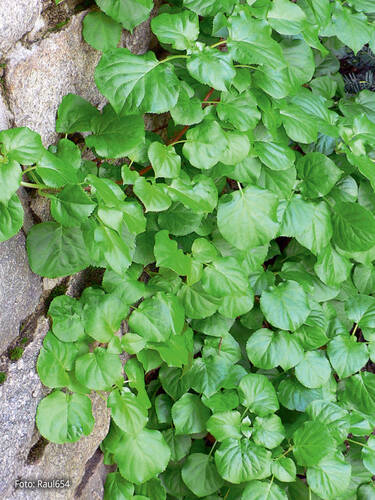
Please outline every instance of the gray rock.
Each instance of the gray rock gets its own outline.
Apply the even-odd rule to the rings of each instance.
[[[1,93],[0,94],[0,130],[5,130],[9,128],[10,124],[10,114],[8,109],[7,108]]]
[[[12,484],[17,477],[27,457],[35,425],[34,423],[37,404],[44,394],[44,390],[35,369],[36,360],[44,337],[50,327],[46,318],[41,318],[38,323],[33,340],[25,349],[22,357],[16,362],[9,365],[6,382],[0,386],[0,399],[1,403],[0,422],[0,498],[6,498],[6,493],[12,488]]]
[[[2,353],[13,340],[18,337],[20,323],[28,316],[33,313],[38,304],[42,293],[41,280],[39,277],[32,273],[29,267],[25,246],[25,238],[23,233],[19,232],[16,236],[5,242],[0,243],[0,353]]]
[[[81,25],[85,12],[73,17],[63,29],[34,44],[28,49],[19,44],[8,54],[5,75],[5,87],[10,108],[14,116],[16,126],[27,126],[40,133],[44,144],[49,144],[55,141],[58,137],[55,131],[55,122],[57,109],[64,95],[71,93],[76,93],[96,105],[103,103],[104,99],[99,93],[95,85],[93,77],[94,70],[100,57],[100,53],[91,48],[83,40],[81,34]]]
[[[83,478],[85,478],[82,490],[84,492],[84,485],[90,480],[90,460],[95,453],[99,445],[106,435],[109,427],[110,414],[105,402],[96,394],[91,397],[93,404],[93,412],[95,419],[95,424],[93,432],[89,436],[81,438],[78,442],[60,445],[52,443],[48,443],[43,450],[41,458],[33,464],[27,464],[14,476],[28,480],[32,480],[39,479],[43,480],[62,479],[67,479],[71,482],[69,488],[60,490],[56,489],[37,489],[33,490],[15,489],[8,490],[7,500],[72,500],[76,498],[75,491],[80,484]],[[103,490],[101,485],[101,489],[97,481],[92,483],[92,488],[96,484],[101,493]]]
[[[0,0],[0,56],[10,49],[15,42],[19,40],[28,32],[32,29],[41,11],[42,7],[41,0]]]

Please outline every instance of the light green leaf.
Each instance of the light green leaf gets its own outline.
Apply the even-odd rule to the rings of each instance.
[[[126,316],[129,310],[129,308],[127,304],[120,300],[120,298],[113,294],[108,294],[99,297],[99,299],[84,305],[82,318],[86,334],[100,342],[106,343],[113,339],[114,334],[120,327],[122,321]]]
[[[302,287],[297,283],[293,281],[288,281],[284,283],[280,283],[277,287],[270,287],[269,290],[263,292],[260,303],[262,311],[269,322],[276,327],[281,329],[294,331],[305,322],[310,312],[310,308],[308,304],[308,298]]]
[[[83,21],[83,26],[82,33],[85,40],[88,43],[97,50],[104,51],[114,49],[120,41],[122,29],[121,25],[106,15],[102,12],[91,12],[86,15]]]
[[[293,453],[299,465],[309,466],[313,466],[317,464],[326,456],[332,453],[335,449],[335,444],[326,426],[319,422],[315,421],[309,421],[304,423],[294,432],[293,437],[294,442]]]
[[[147,423],[148,419],[147,411],[134,394],[129,391],[120,393],[120,391],[116,389],[110,393],[107,403],[108,407],[111,408],[111,416],[114,421],[124,432],[135,435],[141,431]]]
[[[156,295],[143,301],[140,305],[131,315],[129,319],[129,325],[130,329],[148,341],[159,342],[165,342],[172,334],[179,335],[182,331],[184,323],[184,311],[181,302],[175,295],[159,292]]]
[[[276,211],[278,200],[276,195],[266,190],[260,189],[254,186],[249,186],[241,191],[236,191],[220,198],[217,217],[219,231],[226,240],[237,248],[243,250],[266,244],[274,237],[278,229],[278,225],[276,221]]]
[[[294,462],[291,458],[281,457],[277,459],[272,463],[272,472],[279,481],[286,482],[294,482],[296,479],[296,466]]]
[[[375,219],[372,213],[362,206],[357,203],[339,202],[335,205],[332,219],[333,227],[333,239],[335,243],[340,249],[351,252],[358,252],[368,250],[375,245]]]
[[[142,177],[138,177],[134,184],[133,188],[134,192],[140,199],[146,208],[146,212],[156,212],[163,211],[169,208],[171,204],[171,200],[162,188],[157,184],[153,184],[149,183],[146,179]]]
[[[295,373],[296,377],[305,387],[312,388],[318,388],[326,384],[331,374],[331,368],[324,351],[309,351],[305,353],[304,359],[295,367]]]
[[[237,484],[253,480],[266,478],[270,475],[271,459],[271,453],[264,448],[255,444],[248,439],[239,439],[228,438],[221,444],[219,449],[215,454],[215,460],[218,472],[227,481]]]
[[[172,199],[176,201],[180,201],[185,207],[196,213],[200,213],[205,212],[209,213],[213,211],[217,204],[218,200],[218,195],[217,188],[212,179],[204,175],[197,175],[192,180],[192,182],[185,181],[180,178],[173,180],[169,187],[168,191]]]
[[[52,278],[71,275],[87,267],[90,263],[81,231],[78,227],[67,228],[53,222],[45,222],[32,227],[28,234],[26,243],[30,266],[34,273],[47,277]]]
[[[109,16],[123,25],[124,28],[130,31],[135,27],[147,19],[153,6],[152,0],[96,0],[96,2],[101,9],[103,11]]]
[[[301,157],[297,164],[297,171],[299,176],[303,181],[300,186],[301,192],[303,195],[309,198],[317,198],[328,194],[340,178],[342,174],[341,171],[329,157],[317,152],[313,152]]]
[[[279,143],[259,141],[254,144],[255,153],[264,164],[268,167],[273,170],[285,170],[289,169],[294,165],[295,155],[294,151],[289,147]]]
[[[104,490],[104,496],[103,500],[127,500],[133,496],[134,490],[134,485],[130,483],[123,478],[119,472],[112,472],[107,475]]]
[[[193,51],[187,62],[187,69],[192,77],[201,83],[212,87],[221,91],[227,91],[236,74],[235,69],[232,64],[232,58],[230,54],[221,52],[214,48],[199,46],[199,51]]]
[[[166,267],[176,272],[177,274],[186,276],[191,273],[191,264],[192,266],[191,258],[178,248],[177,242],[169,238],[168,231],[163,230],[156,233],[155,238],[154,254],[156,259],[156,265]]]
[[[367,362],[369,358],[368,350],[366,344],[358,343],[355,336],[348,336],[340,335],[332,339],[328,344],[327,353],[333,368],[341,379],[347,377],[359,371]]]
[[[287,0],[274,0],[272,4],[271,8],[268,12],[267,17],[268,21],[274,30],[283,35],[298,35],[301,31],[302,23],[306,18],[304,11],[299,6],[292,3]]]
[[[261,417],[264,417],[278,410],[279,406],[275,390],[271,382],[267,378],[265,375],[250,373],[242,378],[239,384],[239,392],[241,403],[244,406]]]
[[[134,55],[126,48],[117,48],[104,53],[95,71],[95,80],[99,89],[108,100],[117,113],[123,112],[130,114],[149,112],[154,113],[162,113],[168,111],[176,105],[180,89],[180,85],[171,64],[158,61],[153,52],[148,52],[144,55]],[[129,6],[127,13],[135,6]]]
[[[122,371],[122,365],[120,359],[117,354],[111,354],[105,348],[97,347],[94,351],[86,354],[78,358],[75,365],[75,373],[78,381],[88,388],[96,390],[108,390],[121,377]]]
[[[80,186],[72,184],[68,184],[63,189],[63,190],[54,197],[51,196],[51,213],[56,221],[64,226],[69,227],[80,226],[91,214],[96,206],[96,203],[91,200]]]
[[[222,155],[225,150],[227,141],[223,130],[220,126],[217,121],[204,121],[204,122],[190,129],[189,130],[186,135],[187,141],[183,147],[183,154],[193,166],[202,169],[208,169],[212,167],[221,160]]]
[[[215,413],[207,420],[207,428],[208,432],[212,434],[218,441],[223,441],[228,438],[241,438],[241,431],[240,433],[241,422],[240,413],[237,411],[226,411],[224,412]]]
[[[85,140],[88,147],[94,148],[97,154],[104,158],[121,158],[129,155],[135,147],[141,144],[145,141],[144,136],[144,122],[141,114],[133,114],[129,116],[117,116],[111,106],[107,105],[100,116],[92,120],[92,127],[93,135],[88,136]]]
[[[95,422],[92,413],[91,399],[84,395],[64,393],[60,391],[54,391],[40,401],[36,415],[36,421],[39,432],[47,439],[52,442],[59,444],[78,441],[82,435],[89,435],[93,428]]]
[[[174,178],[179,176],[181,164],[181,159],[179,155],[177,155],[173,147],[164,145],[156,141],[149,146],[148,152],[148,156],[152,165],[156,177]]]
[[[237,95],[230,92],[223,92],[219,103],[216,108],[220,120],[229,123],[237,129],[241,131],[253,130],[261,118],[261,115],[257,107],[257,103],[255,97],[248,91]]]
[[[231,12],[232,9],[235,3],[235,0],[223,0],[219,3],[214,0],[184,0],[184,6],[202,16],[213,16],[220,12]]]
[[[37,162],[43,154],[45,150],[42,144],[40,135],[26,127],[20,127],[1,131],[0,133],[1,153],[11,162],[16,162],[25,165],[31,165]],[[0,169],[4,167],[4,165],[0,165]]]
[[[171,454],[169,448],[160,432],[155,430],[144,429],[134,435],[123,433],[121,439],[116,448],[114,456],[120,472],[125,479],[136,484],[141,484],[157,476],[161,472],[166,469]]]
[[[224,482],[217,472],[215,464],[212,458],[205,454],[201,453],[194,453],[189,455],[182,468],[182,478],[184,482],[195,495],[199,497],[205,497],[214,493],[219,489],[220,489]]]
[[[356,53],[368,42],[371,36],[371,28],[367,21],[365,14],[354,14],[347,7],[337,6],[333,14],[333,29],[334,33],[344,44],[348,46]]]
[[[314,265],[314,269],[317,275],[326,285],[335,287],[347,279],[350,273],[352,266],[348,258],[345,257],[340,254],[332,247],[329,244],[322,252],[318,254],[316,264]]]
[[[243,492],[241,498],[243,500],[287,500],[288,498],[285,492],[276,484],[272,482],[266,481],[252,481],[248,483]]]
[[[322,498],[329,500],[335,500],[345,493],[349,485],[351,477],[351,465],[345,461],[341,454],[333,455],[329,455],[325,457],[316,465],[307,469],[307,481],[311,489]]]
[[[284,439],[286,437],[286,433],[280,417],[276,415],[270,415],[266,417],[256,417],[254,421],[252,437],[255,443],[270,449],[276,448]]]
[[[172,417],[176,432],[176,435],[187,434],[196,434],[205,431],[207,421],[210,415],[210,411],[202,403],[200,399],[197,395],[186,393],[172,406]]]
[[[170,44],[177,50],[183,50],[189,48],[198,37],[199,33],[199,23],[198,16],[194,13],[186,10],[176,14],[164,13],[152,19],[151,24],[152,31],[153,31],[161,43]]]
[[[18,233],[22,226],[24,218],[24,211],[21,203],[17,195],[13,194],[7,203],[0,203],[0,243],[9,239]]]
[[[63,133],[87,132],[92,130],[92,123],[100,117],[100,112],[91,104],[80,96],[73,94],[68,94],[63,97],[62,101],[58,109],[58,114],[56,122],[56,131]]]
[[[64,342],[73,342],[84,336],[84,329],[81,317],[82,311],[82,305],[75,299],[66,295],[60,295],[53,299],[48,310],[48,314],[52,319],[52,329],[57,338]]]

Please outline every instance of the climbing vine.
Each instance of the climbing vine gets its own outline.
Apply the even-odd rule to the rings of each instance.
[[[375,48],[375,3],[371,0],[183,0],[163,4],[150,26],[159,43],[157,52],[136,55],[118,46],[123,28],[131,30],[150,16],[152,0],[95,0],[100,9],[85,16],[83,31],[85,40],[103,53],[95,73],[96,84],[109,103],[100,111],[77,95],[65,95],[57,113],[56,131],[63,134],[57,145],[44,149],[38,134],[24,127],[0,132],[0,242],[14,236],[23,224],[23,209],[16,193],[20,185],[49,199],[53,221],[34,225],[27,235],[27,250],[32,271],[49,279],[70,275],[91,266],[105,269],[101,285],[86,288],[78,300],[62,294],[50,303],[51,330],[46,336],[36,365],[41,380],[52,392],[39,403],[36,419],[40,434],[54,443],[73,442],[90,433],[94,425],[90,393],[100,394],[111,411],[111,428],[102,445],[106,464],[118,466],[106,480],[105,499],[126,499],[293,500],[374,498],[375,462],[375,270],[375,94],[368,90],[347,96],[337,56],[344,46],[356,53]],[[162,124],[152,131],[145,130],[143,113],[163,114]],[[81,143],[72,140],[77,133],[85,135]],[[124,352],[131,356],[124,365]]]

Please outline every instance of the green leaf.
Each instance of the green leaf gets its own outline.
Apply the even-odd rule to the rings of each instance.
[[[83,337],[84,333],[83,323],[81,318],[82,308],[81,304],[75,299],[66,295],[60,295],[53,299],[48,310],[48,314],[52,319],[52,329],[55,336],[60,340],[64,342],[73,342]]]
[[[182,478],[184,482],[195,495],[199,497],[204,497],[215,492],[223,486],[224,482],[217,472],[215,464],[212,458],[205,454],[201,453],[192,453],[187,459],[182,468]]]
[[[191,286],[183,284],[181,288],[178,290],[177,295],[183,303],[185,310],[187,316],[193,319],[203,319],[213,315],[217,311],[218,307],[217,301],[211,296],[204,291],[200,285],[195,285]]]
[[[7,203],[0,203],[0,243],[9,239],[15,235],[21,228],[23,224],[24,216],[24,211],[21,203],[17,195],[13,194]]]
[[[266,376],[259,374],[250,373],[242,378],[239,384],[239,392],[241,403],[244,406],[261,417],[264,417],[278,410],[279,406],[275,390],[273,386]]]
[[[63,188],[63,190],[54,197],[51,196],[51,213],[55,220],[64,226],[69,227],[80,226],[91,214],[96,206],[96,205],[79,185],[69,184]]]
[[[117,116],[112,107],[107,105],[104,109],[101,115],[92,121],[92,127],[93,135],[88,136],[85,140],[88,147],[94,148],[97,154],[104,158],[121,158],[129,155],[135,147],[144,142],[144,122],[142,116],[138,114],[133,114],[129,116]]]
[[[176,435],[189,434],[196,434],[205,431],[207,421],[210,415],[210,411],[203,405],[200,399],[197,395],[186,393],[172,406],[172,417],[176,432]]]
[[[156,177],[174,178],[179,176],[181,164],[181,159],[179,155],[177,155],[173,147],[164,145],[156,141],[149,146],[148,152],[148,156],[152,165]]]
[[[309,389],[305,387],[293,378],[285,378],[280,384],[278,388],[278,397],[281,404],[290,410],[296,410],[300,412],[305,412],[306,408],[312,401],[324,399],[328,401],[336,400],[336,386],[331,378],[330,383],[317,389]]]
[[[157,184],[150,184],[147,180],[142,177],[138,177],[134,185],[133,189],[134,193],[138,196],[146,208],[146,212],[157,212],[165,210],[169,208],[171,204],[171,200],[161,187]]]
[[[271,31],[270,26],[266,25],[263,21],[255,19],[245,10],[240,10],[238,14],[229,18],[229,36],[227,44],[230,52],[235,60],[242,64],[265,64],[275,69],[283,68],[285,64],[282,50],[279,44],[271,38]]]
[[[1,182],[0,203],[6,205],[7,205],[18,189],[22,178],[22,170],[20,166],[16,161],[11,160],[9,161],[5,161],[0,163],[0,184]]]
[[[284,127],[287,134],[293,141],[305,144],[316,142],[318,131],[318,126],[316,120],[310,115],[306,114],[304,110],[299,106],[290,104],[284,106],[280,109],[281,119]]]
[[[339,443],[346,439],[349,432],[349,426],[350,424],[348,412],[336,404],[331,402],[320,400],[315,400],[307,407],[306,412],[311,419],[319,422],[326,426],[333,438]]]
[[[335,206],[332,220],[333,226],[333,239],[335,243],[340,249],[351,252],[356,252],[368,250],[375,245],[375,219],[372,213],[362,206],[357,203],[339,202]]]
[[[181,50],[188,49],[198,37],[199,33],[199,22],[198,17],[195,13],[187,11],[183,11],[176,14],[164,13],[152,19],[151,24],[152,30],[161,43],[171,44],[174,49]]]
[[[307,295],[301,286],[297,283],[293,281],[288,281],[284,283],[280,283],[277,287],[271,287],[262,294],[260,303],[262,311],[268,321],[274,326],[281,329],[294,331],[305,322],[310,312]]]
[[[231,12],[232,9],[235,3],[235,0],[222,0],[219,4],[214,0],[184,0],[184,6],[202,16],[213,16],[220,12]]]
[[[0,134],[0,152],[11,162],[16,162],[25,165],[31,165],[37,162],[43,154],[45,150],[42,144],[40,135],[26,127],[20,127],[1,131]],[[0,167],[3,168],[4,164]]]
[[[99,297],[99,299],[84,305],[82,318],[86,334],[98,341],[106,343],[113,339],[114,334],[120,327],[122,321],[126,316],[129,309],[127,304],[122,301],[114,294],[109,294]]]
[[[351,10],[346,7],[336,6],[333,16],[333,32],[344,44],[348,46],[356,53],[368,42],[371,36],[371,29],[364,14],[355,14],[351,12]]]
[[[230,438],[225,440],[215,454],[215,460],[218,472],[227,481],[237,484],[253,480],[266,478],[270,475],[271,459],[271,454],[268,450],[253,443],[247,439],[236,439]]]
[[[373,373],[365,372],[359,372],[359,373],[348,378],[345,382],[344,391],[342,395],[342,400],[349,405],[349,407],[362,413],[366,416],[373,416],[375,408],[375,376]]]
[[[237,411],[228,411],[216,413],[209,418],[207,422],[207,428],[208,432],[214,436],[218,441],[223,441],[228,438],[241,438],[241,434],[240,430],[241,426],[241,414]]]
[[[124,432],[135,435],[141,431],[147,423],[148,419],[146,408],[142,405],[135,395],[128,391],[127,392],[123,391],[122,393],[116,389],[110,393],[107,403],[108,407],[111,408],[111,416],[114,421]]]
[[[327,285],[333,287],[337,286],[347,279],[350,273],[352,265],[348,259],[340,254],[332,247],[328,245],[322,252],[318,254],[316,263],[314,266],[314,270],[319,278]]]
[[[144,498],[148,500],[166,500],[166,491],[159,478],[154,478],[143,484],[136,487],[136,492],[140,494],[144,494]],[[139,495],[137,495],[137,498],[140,499]]]
[[[264,482],[258,481],[250,481],[245,488],[242,494],[242,500],[265,500],[263,499],[272,500],[287,500],[287,496],[285,492],[276,484],[271,482],[265,481]]]
[[[201,281],[203,289],[211,296],[220,298],[229,295],[237,295],[242,294],[248,290],[248,283],[245,275],[239,265],[237,260],[231,257],[219,257],[206,266],[203,272]]]
[[[199,50],[193,51],[191,56],[187,62],[187,69],[193,78],[203,84],[208,85],[220,91],[227,91],[236,74],[236,72],[232,64],[232,57],[227,53],[223,53],[214,48],[199,46]]]
[[[295,155],[294,151],[286,145],[272,142],[264,142],[259,141],[254,144],[254,147],[256,154],[263,163],[272,170],[288,170],[294,165]]]
[[[286,436],[285,430],[281,420],[279,416],[275,415],[270,415],[266,417],[256,417],[254,421],[252,437],[255,443],[269,449],[275,448],[283,441]]]
[[[53,222],[45,222],[32,227],[28,234],[26,243],[30,266],[35,273],[45,277],[54,278],[62,276],[68,276],[86,268],[90,263],[83,238],[82,231],[77,227],[67,228]]]
[[[351,477],[351,465],[345,461],[341,454],[329,455],[325,457],[316,465],[307,469],[307,481],[312,491],[321,497],[330,500],[338,499],[347,489],[349,485]]]
[[[171,108],[170,112],[175,124],[184,125],[191,125],[199,123],[202,121],[204,116],[200,98],[194,97],[194,93],[190,88],[191,92],[187,92],[183,87],[180,92],[179,97],[177,103],[175,107]]]
[[[86,354],[78,358],[75,365],[75,373],[78,381],[90,389],[99,390],[108,390],[121,377],[122,371],[122,365],[118,355],[109,353],[105,348],[97,347],[94,351]]]
[[[114,456],[120,472],[125,479],[136,484],[141,484],[155,477],[166,468],[170,458],[171,453],[169,448],[160,432],[155,430],[144,429],[134,435],[123,433],[115,451]]]
[[[276,211],[278,199],[274,194],[269,191],[258,188],[254,186],[249,186],[241,191],[236,191],[230,194],[222,196],[219,202],[217,220],[219,231],[226,240],[237,248],[244,250],[266,244],[274,237],[278,229],[278,225],[276,221]]]
[[[198,175],[193,178],[191,182],[185,181],[180,178],[173,180],[169,187],[168,191],[172,199],[176,201],[180,201],[185,207],[196,213],[208,212],[209,213],[215,209],[218,201],[218,195],[217,188],[212,179],[203,175]]]
[[[58,109],[58,114],[56,122],[56,131],[62,133],[87,132],[92,130],[92,123],[100,117],[100,112],[86,100],[79,96],[74,94],[68,94],[63,97],[62,101]]]
[[[103,500],[128,500],[128,498],[132,497],[134,492],[134,485],[130,483],[123,478],[119,472],[112,472],[107,475],[105,484],[104,489],[104,495]]]
[[[230,92],[223,92],[219,103],[216,108],[220,120],[229,123],[237,129],[241,131],[253,130],[261,118],[261,115],[257,107],[257,103],[255,97],[248,91],[238,95]]]
[[[333,439],[327,429],[326,426],[319,422],[315,421],[309,421],[304,423],[294,432],[293,437],[294,442],[293,453],[298,464],[310,467],[319,463],[325,456],[330,454],[334,451],[335,447]]]
[[[273,462],[271,471],[278,480],[284,482],[294,482],[296,479],[296,466],[294,462],[291,458],[284,457],[280,457]]]
[[[323,351],[309,351],[305,353],[304,358],[295,368],[296,377],[305,387],[312,388],[318,388],[326,384],[331,374],[331,367]]]
[[[355,336],[348,336],[340,335],[332,339],[328,344],[327,353],[333,368],[341,379],[347,377],[359,371],[367,362],[369,358],[368,350],[366,344],[358,343]]]
[[[71,163],[72,162],[67,162],[65,158],[61,158],[57,155],[53,154],[49,151],[45,151],[37,163],[37,167],[36,171],[41,178],[43,182],[49,186],[56,188],[59,188],[67,184],[71,184],[78,183],[77,171]]]
[[[215,165],[220,161],[225,149],[227,141],[223,130],[220,126],[217,121],[204,121],[204,122],[188,130],[186,135],[187,141],[183,147],[183,154],[193,166],[202,169],[209,169]]]
[[[342,174],[341,170],[337,167],[333,161],[323,154],[317,152],[313,152],[301,157],[297,164],[297,171],[299,176],[303,181],[300,186],[301,192],[303,195],[309,198],[317,198],[328,194],[340,178]]]
[[[190,274],[192,265],[191,258],[178,248],[177,242],[169,238],[168,231],[162,230],[155,234],[155,242],[154,253],[156,260],[156,265],[166,267],[173,270],[179,275],[186,276]]]
[[[140,305],[131,315],[129,321],[129,327],[136,333],[148,341],[157,342],[165,342],[172,334],[179,335],[182,331],[185,317],[183,308],[179,299],[173,295],[160,292],[153,296],[143,301]]]
[[[171,428],[163,432],[163,436],[169,447],[171,451],[171,461],[178,462],[188,454],[191,446],[191,437],[184,435],[180,435],[176,436],[174,430]]]
[[[109,16],[123,25],[124,28],[130,31],[135,27],[147,19],[153,6],[152,0],[96,0],[96,2],[101,9]]]
[[[69,383],[69,376],[67,372],[73,369],[75,359],[78,354],[78,349],[76,345],[72,343],[62,342],[55,337],[52,332],[48,332],[43,342],[43,346],[38,356],[37,367],[38,374],[43,384],[50,388],[59,387],[66,387]]]
[[[194,362],[190,372],[191,380],[191,387],[197,392],[209,397],[216,393],[219,388],[223,387],[229,371],[230,362],[218,356],[210,356],[206,358],[197,358]]]
[[[86,15],[83,21],[83,27],[82,31],[85,41],[97,50],[104,51],[114,49],[120,41],[122,30],[121,25],[106,15],[102,12],[91,12]]]
[[[68,442],[75,442],[79,440],[82,435],[89,435],[93,429],[94,423],[94,418],[92,414],[91,401],[88,397],[84,395],[64,393],[60,391],[54,391],[40,401],[36,415],[36,421],[38,429],[42,436],[52,442],[61,444]]]
[[[95,71],[95,81],[102,94],[108,99],[115,111],[119,114],[123,112],[131,114],[148,112],[153,113],[162,113],[168,111],[176,105],[178,98],[180,86],[172,65],[166,62],[159,62],[153,52],[148,52],[144,55],[134,55],[126,48],[117,48],[104,53]],[[128,6],[131,11],[135,6]]]
[[[361,452],[364,465],[372,474],[374,474],[375,468],[375,438],[372,436],[370,436],[366,443],[366,445],[362,448],[362,452]]]
[[[246,351],[249,359],[254,366],[265,369],[271,369],[280,365],[281,360],[285,355],[279,348],[276,338],[278,334],[265,328],[263,328],[253,333],[246,344]]]
[[[301,31],[303,21],[306,19],[306,15],[300,7],[286,0],[274,0],[271,8],[268,12],[267,17],[268,21],[274,30],[283,35],[298,35]]]

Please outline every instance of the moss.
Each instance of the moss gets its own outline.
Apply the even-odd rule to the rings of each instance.
[[[20,343],[24,345],[28,343],[29,339],[27,337],[23,337],[20,341]]]
[[[9,352],[9,356],[10,360],[14,361],[18,360],[22,357],[24,350],[22,347],[15,347]]]
[[[0,385],[4,383],[5,382],[7,377],[5,372],[0,372]]]

